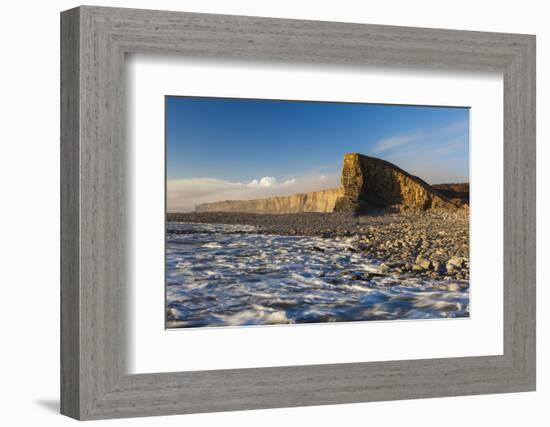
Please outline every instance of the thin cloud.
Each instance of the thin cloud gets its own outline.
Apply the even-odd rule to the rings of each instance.
[[[442,138],[467,129],[469,124],[468,120],[462,120],[448,124],[443,127],[423,132],[418,132],[406,135],[397,135],[381,139],[375,143],[375,145],[369,150],[373,154],[377,154],[386,152],[424,139],[424,140],[436,138]]]
[[[439,130],[440,132],[445,133],[449,133],[461,131],[467,129],[469,125],[469,120],[467,119],[463,120],[452,123],[445,127]]]
[[[412,134],[414,135],[402,136],[396,136],[383,139],[377,142],[374,147],[370,150],[372,154],[373,153],[379,153],[387,151],[395,148],[401,146],[405,145],[418,140],[421,136],[418,134]]]

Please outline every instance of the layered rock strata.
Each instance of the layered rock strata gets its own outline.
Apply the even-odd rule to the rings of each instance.
[[[343,188],[338,188],[306,193],[299,193],[286,196],[281,196],[269,198],[248,200],[233,200],[207,203],[196,205],[195,212],[234,212],[251,213],[274,214],[286,214],[310,212],[315,212],[326,213],[333,212],[337,200],[343,196]]]
[[[371,209],[385,208],[391,206],[395,206],[402,210],[455,209],[462,203],[450,199],[419,178],[408,173],[397,166],[384,160],[355,153],[348,153],[344,158],[341,180],[342,187],[333,189],[253,200],[231,200],[201,204],[196,206],[195,212],[236,212],[262,214],[287,214],[311,212],[327,213],[332,212],[342,212],[358,214],[364,213]]]

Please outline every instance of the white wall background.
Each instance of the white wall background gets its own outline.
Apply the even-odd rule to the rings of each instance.
[[[0,184],[0,266],[1,306],[0,382],[1,402],[0,421],[7,426],[27,425],[62,426],[74,422],[58,414],[59,300],[59,11],[76,6],[78,1],[52,1],[4,2],[2,9],[2,52],[0,104]],[[547,77],[550,73],[550,29],[545,3],[539,0],[497,1],[462,0],[458,2],[390,0],[382,2],[295,0],[260,1],[248,0],[197,0],[117,1],[96,1],[97,5],[160,9],[368,23],[527,33],[537,34],[538,113],[538,274],[538,392],[527,393],[314,407],[108,421],[108,425],[127,426],[166,425],[207,426],[354,425],[461,426],[488,423],[501,426],[544,426],[550,422],[550,371],[547,363],[550,338],[547,325],[550,318],[545,302],[550,294],[544,285],[550,277],[543,265],[550,254],[547,241],[548,227],[542,219],[550,215],[548,193],[549,168],[542,169],[550,161],[548,148],[549,126],[543,119],[550,116],[550,100]]]

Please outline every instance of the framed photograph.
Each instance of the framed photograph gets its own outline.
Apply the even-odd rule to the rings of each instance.
[[[355,321],[448,318],[469,318],[469,108],[250,99],[179,97],[167,96],[165,107],[167,184],[166,269],[166,328],[294,324]],[[388,158],[398,162],[414,175],[389,162]],[[357,149],[386,159],[356,153]],[[440,184],[430,185],[418,175]]]
[[[61,14],[61,232],[61,412],[81,420],[329,404],[535,390],[535,36],[477,32],[82,6]]]

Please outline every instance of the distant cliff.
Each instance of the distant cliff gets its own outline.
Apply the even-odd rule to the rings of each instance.
[[[215,211],[226,212],[261,213],[268,214],[272,214],[314,212],[320,212],[325,213],[333,211],[337,200],[343,195],[343,188],[338,188],[306,193],[299,193],[286,196],[281,196],[263,199],[243,200],[233,200],[198,204],[195,209],[196,212],[211,212]]]
[[[451,199],[459,199],[466,203],[469,203],[469,191],[470,193],[469,183],[452,183],[448,184],[438,184],[434,185],[432,187],[445,196]]]
[[[339,212],[362,213],[372,209],[396,206],[402,209],[418,210],[437,209],[455,209],[463,203],[457,198],[452,200],[443,193],[449,191],[464,190],[464,187],[449,188],[441,186],[441,193],[419,178],[408,173],[397,166],[384,160],[355,153],[345,154],[341,179],[342,187],[338,188],[262,199],[246,200],[231,200],[200,204],[196,206],[195,212],[237,212],[261,214],[284,214],[310,212]]]

